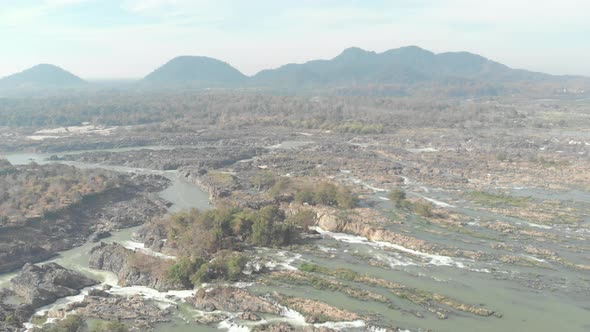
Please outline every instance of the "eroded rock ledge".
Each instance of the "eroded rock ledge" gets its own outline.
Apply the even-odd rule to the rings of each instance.
[[[127,286],[138,285],[156,289],[160,291],[164,291],[184,289],[184,285],[170,281],[166,274],[168,272],[172,262],[154,257],[125,248],[118,243],[108,244],[103,243],[93,248],[90,253],[89,262],[90,267],[113,272],[118,276],[118,283],[122,286]]]

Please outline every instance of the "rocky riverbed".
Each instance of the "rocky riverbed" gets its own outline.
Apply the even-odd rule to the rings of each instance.
[[[89,288],[63,290],[50,279],[19,278],[15,280],[37,280],[32,292],[20,282],[1,294],[0,330],[18,330],[23,322],[39,326],[44,316],[52,324],[68,315],[108,321],[121,320],[135,330],[178,331],[201,329],[280,331],[495,331],[588,330],[588,259],[590,184],[588,164],[587,131],[577,127],[565,134],[532,126],[527,118],[540,119],[547,114],[534,113],[539,104],[515,115],[505,106],[492,102],[519,130],[507,130],[493,121],[493,112],[481,126],[453,114],[446,127],[421,127],[401,109],[396,111],[407,126],[395,126],[380,133],[342,132],[336,127],[297,127],[250,124],[213,127],[187,122],[153,134],[156,124],[115,129],[110,136],[72,136],[46,141],[13,144],[49,153],[42,157],[83,167],[109,167],[127,174],[135,185],[111,191],[87,205],[61,213],[57,227],[45,221],[2,233],[0,262],[6,271],[16,269],[25,263],[45,260],[91,240],[79,255],[62,264],[100,283]],[[233,250],[248,257],[248,262],[237,280],[213,280],[205,284],[170,279],[172,266],[188,257],[178,249],[179,234],[170,233],[164,213],[194,207],[206,209],[206,197],[217,207],[230,206],[243,209],[242,220],[247,225],[249,214],[269,206],[278,207],[289,222],[300,222],[298,241],[282,247],[252,246],[243,234],[233,234],[225,250]],[[359,200],[355,207],[322,197],[325,182],[347,190]],[[175,193],[172,206],[156,193],[170,184],[167,179],[207,193]],[[28,321],[35,312],[26,297],[49,290],[40,303],[59,298]],[[137,225],[142,227],[119,237],[119,229]],[[564,118],[574,117],[583,125],[584,117],[564,111]],[[395,190],[404,191],[403,200],[388,195]],[[110,149],[106,151],[82,151],[90,146]],[[28,265],[22,272],[45,267]],[[0,285],[11,285],[7,274]],[[59,152],[74,146],[77,151]]]

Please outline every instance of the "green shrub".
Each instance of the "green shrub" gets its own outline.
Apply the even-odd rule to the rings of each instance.
[[[432,208],[433,210],[432,204],[427,202],[415,202],[412,207],[413,212],[423,217],[432,217],[433,215]]]
[[[477,203],[490,206],[508,206],[523,207],[527,205],[530,201],[530,197],[516,197],[504,194],[497,194],[480,191],[474,191],[466,194],[467,197]]]
[[[258,211],[256,218],[252,226],[252,232],[251,243],[257,246],[269,246],[278,244],[275,235],[282,235],[277,233],[277,231],[281,226],[285,219],[285,215],[282,210],[275,206],[267,206]]]
[[[351,209],[357,207],[359,202],[358,198],[355,194],[351,193],[349,189],[347,188],[341,188],[337,193],[336,200],[338,208],[339,207],[345,209]]]
[[[304,263],[298,267],[300,271],[309,272],[314,272],[318,271],[320,267],[318,265],[310,263]]]
[[[307,187],[300,190],[296,193],[294,198],[296,202],[300,203],[301,204],[308,203],[306,204],[314,205],[315,203],[315,196],[313,191],[311,188]]]
[[[400,189],[394,189],[388,194],[388,198],[397,208],[401,208],[406,198],[406,192]]]

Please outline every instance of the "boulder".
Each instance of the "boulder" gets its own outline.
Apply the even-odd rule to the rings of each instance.
[[[25,303],[30,304],[32,307],[37,308],[54,302],[58,299],[64,297],[78,295],[81,289],[98,284],[97,281],[89,278],[80,273],[69,270],[55,263],[49,263],[39,266],[30,264],[26,264],[18,275],[11,280],[15,293],[24,299]]]

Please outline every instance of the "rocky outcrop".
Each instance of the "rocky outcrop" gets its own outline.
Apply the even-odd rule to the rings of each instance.
[[[231,192],[238,189],[235,183],[224,184],[222,185],[212,182],[206,175],[207,171],[203,169],[198,169],[191,167],[186,167],[179,170],[179,176],[187,179],[201,190],[209,193],[209,201],[212,202],[217,199],[227,197],[231,195]]]
[[[35,308],[55,302],[57,299],[65,297],[79,294],[81,289],[97,284],[98,282],[83,275],[77,272],[69,270],[55,263],[49,263],[44,265],[38,266],[30,264],[25,265],[19,275],[11,280],[13,288],[16,294],[23,298],[25,302]]]
[[[17,269],[27,263],[36,263],[50,258],[56,255],[56,254],[36,245],[19,243],[21,244],[8,244],[0,245],[0,273],[8,272]]]
[[[160,222],[156,221],[152,221],[144,225],[132,235],[135,241],[144,243],[145,247],[158,252],[162,252],[164,251],[167,238],[168,237],[166,227]]]
[[[119,285],[124,286],[140,285],[156,289],[160,291],[164,291],[184,289],[184,285],[172,281],[167,277],[167,273],[173,263],[173,261],[158,258],[125,248],[117,243],[111,244],[102,243],[94,248],[90,251],[89,263],[90,267],[113,272],[118,275]]]
[[[126,201],[120,201],[106,207],[101,215],[101,219],[107,221],[109,225],[114,228],[127,228],[140,225],[144,223],[150,218],[154,216],[161,216],[165,214],[168,208],[167,202],[155,194],[149,193],[137,196],[130,200]]]
[[[248,159],[265,152],[265,149],[253,147],[236,145],[235,142],[225,141],[218,141],[219,147],[203,147],[166,149],[158,150],[148,149],[120,152],[112,152],[98,151],[64,156],[62,159],[94,164],[104,164],[163,170],[175,170],[185,166],[189,166],[198,168],[213,169],[219,168],[231,165],[240,160]]]
[[[111,295],[105,292],[94,292],[86,296],[83,301],[69,305],[66,311],[70,311],[75,310],[77,314],[87,317],[110,321],[123,321],[130,322],[136,330],[143,331],[151,330],[156,323],[169,321],[165,316],[170,312],[167,310],[163,310],[156,305],[144,299],[140,296],[127,297]]]
[[[317,216],[317,226],[325,231],[336,233],[343,233],[356,235],[364,237],[372,241],[379,241],[397,244],[413,250],[429,252],[436,252],[439,248],[425,241],[409,236],[397,233],[383,228],[387,221],[378,210],[369,208],[357,208],[352,210],[342,211],[335,208],[324,206],[303,206],[299,204],[292,203],[286,208],[288,214],[294,214],[303,209],[313,209]]]
[[[318,225],[322,230],[331,232],[352,234],[364,237],[371,241],[384,242],[392,244],[423,253],[464,258],[475,260],[490,260],[492,256],[481,251],[461,249],[451,246],[446,246],[438,244],[433,244],[421,239],[392,231],[382,227],[382,223],[385,223],[383,216],[376,210],[368,208],[358,208],[348,212],[345,216],[340,212],[332,208],[324,207],[316,207],[318,219]]]
[[[443,255],[454,257],[463,257],[471,259],[482,259],[486,256],[482,252],[467,250],[462,250],[451,247],[442,247],[414,237],[398,233],[384,228],[383,226],[387,222],[377,209],[365,208],[358,208],[344,212],[331,207],[319,206],[312,207],[317,215],[317,226],[325,231],[336,233],[343,233],[361,236],[366,238],[371,241],[385,242],[397,245],[409,249],[425,253]],[[302,207],[295,204],[291,204],[288,209],[289,213],[294,213]]]
[[[278,315],[282,312],[280,306],[252,294],[244,289],[232,287],[217,287],[219,288],[207,289],[203,288],[198,291],[193,298],[188,301],[197,309],[211,312],[212,311],[247,312],[252,313],[264,313]]]
[[[275,292],[272,296],[278,302],[283,305],[298,312],[304,316],[307,323],[323,323],[329,321],[335,322],[350,321],[354,321],[362,319],[358,314],[342,309],[337,308],[322,302],[304,298],[286,296]]]
[[[102,193],[83,198],[77,203],[51,213],[50,216],[43,216],[19,226],[0,226],[0,273],[15,270],[21,267],[26,263],[37,263],[52,257],[58,252],[68,250],[84,244],[87,240],[96,241],[108,235],[111,230],[125,228],[142,224],[151,218],[165,215],[167,208],[167,202],[149,191],[165,188],[169,183],[168,179],[161,177],[142,177],[134,176],[129,179],[127,186],[108,190]],[[147,183],[153,179],[154,183]]]

